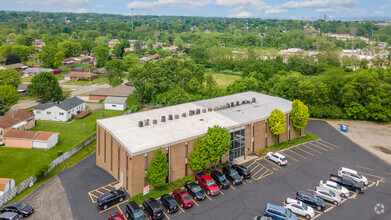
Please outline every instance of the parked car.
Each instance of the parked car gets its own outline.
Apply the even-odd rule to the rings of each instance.
[[[276,220],[295,220],[297,219],[295,214],[281,206],[274,205],[268,202],[264,211],[264,215],[267,216],[271,217]]]
[[[325,208],[325,204],[323,199],[318,197],[313,193],[305,191],[298,191],[296,194],[296,199],[307,204],[308,205],[320,211],[321,210]]]
[[[317,186],[315,189],[314,193],[316,196],[321,198],[334,204],[335,205],[339,205],[341,202],[341,197],[333,192],[326,188]]]
[[[281,166],[282,165],[286,165],[288,162],[287,157],[283,155],[277,152],[278,153],[270,152],[268,154],[267,152],[266,158],[269,160],[271,160],[275,162],[279,165]]]
[[[238,173],[236,170],[229,166],[224,166],[226,167],[223,167],[222,171],[230,182],[231,182],[235,185],[238,185],[242,183],[242,178]]]
[[[300,201],[295,199],[287,198],[287,199],[284,203],[284,207],[294,213],[298,215],[304,216],[306,219],[310,219],[314,217],[315,216],[315,212],[311,207]]]
[[[126,220],[125,218],[121,213],[117,212],[115,213],[110,214],[108,219],[111,220]]]
[[[340,186],[338,183],[331,181],[325,180],[321,180],[319,184],[319,186],[326,188],[339,195],[342,197],[348,197],[349,195],[349,190],[344,187]]]
[[[123,201],[126,197],[126,196],[123,190],[115,190],[108,192],[98,197],[97,202],[99,208],[104,210],[111,206],[115,204]]]
[[[196,184],[195,182],[189,181],[187,182],[186,182],[184,186],[186,191],[187,192],[191,195],[197,200],[204,200],[206,198],[205,194],[200,185]]]
[[[179,210],[178,206],[178,202],[176,200],[173,195],[172,195],[164,194],[166,195],[162,195],[160,199],[162,205],[166,208],[168,213],[174,213],[178,211]]]
[[[219,187],[214,181],[210,175],[206,174],[203,172],[199,172],[195,174],[195,178],[198,185],[199,183],[205,191],[206,191],[208,195],[218,195],[220,191]]]
[[[364,185],[368,185],[368,179],[364,176],[358,172],[354,170],[348,168],[342,167],[338,170],[338,176],[344,176],[349,177],[358,182],[362,183]]]
[[[19,214],[12,212],[3,212],[5,213],[1,213],[0,216],[0,220],[19,220],[21,219],[19,215]]]
[[[330,178],[329,180],[337,183],[347,188],[347,189],[355,191],[357,193],[364,193],[364,186],[362,183],[354,181],[351,177],[343,176],[341,177],[337,175],[331,174],[330,173]]]
[[[229,188],[230,184],[231,183],[227,180],[226,176],[219,171],[217,170],[213,170],[210,175],[214,180],[219,187],[223,189]]]
[[[190,197],[189,195],[185,190],[181,189],[177,189],[173,191],[173,194],[176,200],[177,200],[181,207],[186,208],[191,208],[193,205],[193,201]]]
[[[252,219],[255,220],[273,220],[273,218],[265,216],[256,216]]]
[[[125,214],[127,219],[136,220],[147,220],[142,210],[139,206],[135,201],[130,201],[126,206]]]
[[[7,204],[2,207],[1,209],[1,213],[8,212],[13,212],[18,214],[23,217],[27,217],[34,213],[34,208],[31,206],[25,203],[21,202],[15,202],[13,203]]]
[[[235,164],[231,166],[233,167],[231,168],[233,168],[237,171],[239,175],[243,177],[243,179],[249,179],[251,176],[251,171],[250,173],[249,169],[242,165]]]
[[[152,198],[148,198],[144,200],[142,204],[143,204],[144,211],[150,216],[150,219],[155,220],[164,218],[163,217],[163,210],[159,202]]]

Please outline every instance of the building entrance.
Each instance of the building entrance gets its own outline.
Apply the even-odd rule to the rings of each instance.
[[[231,135],[231,146],[229,152],[229,158],[231,159],[235,159],[241,157],[245,155],[245,128],[241,128],[239,129],[235,129],[230,133]]]

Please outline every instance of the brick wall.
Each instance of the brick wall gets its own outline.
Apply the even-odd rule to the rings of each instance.
[[[265,121],[262,121],[254,123],[254,153],[258,154],[260,150],[264,149],[265,147],[266,140],[265,136],[266,128],[266,123]]]
[[[170,146],[170,181],[177,180],[175,179],[183,178],[185,175],[185,143],[181,143]]]

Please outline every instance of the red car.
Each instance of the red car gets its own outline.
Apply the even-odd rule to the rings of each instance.
[[[173,191],[173,194],[175,198],[180,204],[180,206],[185,208],[189,208],[193,206],[193,201],[190,197],[187,192],[182,189],[177,189]]]
[[[126,219],[121,213],[117,212],[115,213],[110,214],[108,219],[111,220],[126,220]]]
[[[201,187],[205,190],[208,195],[217,195],[220,193],[220,189],[218,185],[215,182],[210,175],[206,174],[203,172],[199,172],[195,174],[195,176],[196,182],[201,185]]]

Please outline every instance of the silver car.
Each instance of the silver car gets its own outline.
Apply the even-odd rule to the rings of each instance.
[[[339,195],[342,197],[349,197],[349,190],[344,187],[341,186],[337,183],[331,181],[321,180],[319,184],[319,186],[326,188]]]
[[[315,189],[314,194],[318,197],[322,198],[322,199],[332,203],[335,205],[339,205],[341,202],[341,197],[337,194],[324,187],[317,186]]]

